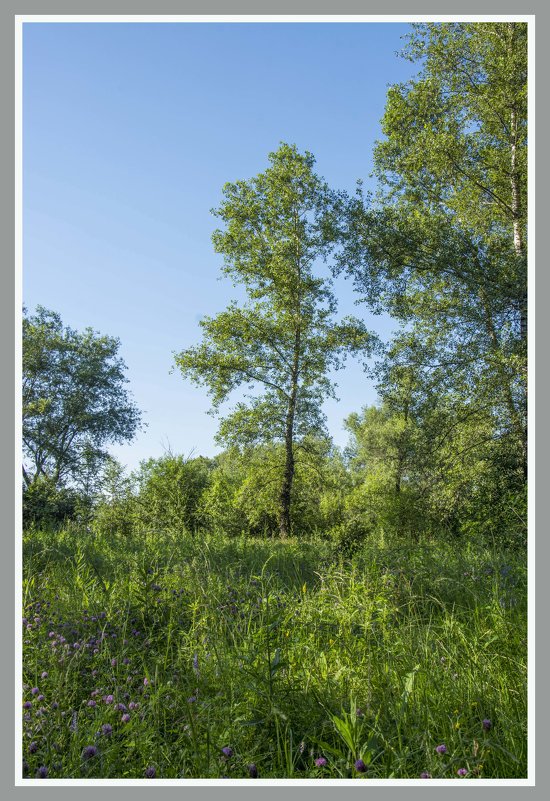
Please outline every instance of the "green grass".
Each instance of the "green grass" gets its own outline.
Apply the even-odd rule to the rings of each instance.
[[[418,778],[424,770],[434,777],[456,778],[458,768],[466,768],[469,777],[500,778],[526,777],[526,572],[524,555],[441,544],[385,547],[370,545],[345,561],[329,542],[222,540],[169,536],[111,542],[71,528],[59,533],[36,532],[25,534],[23,605],[25,615],[23,701],[33,705],[23,712],[23,753],[28,777],[45,765],[49,777],[141,778],[152,765],[158,778],[248,777],[248,765],[254,762],[261,778]],[[85,747],[94,745],[98,752],[88,760],[82,756]],[[354,767],[356,759],[363,759],[367,770],[359,774]],[[448,752],[441,756],[435,749],[445,743]],[[326,758],[326,767],[314,764],[318,757]],[[484,732],[483,719],[491,720],[491,729]],[[101,733],[107,723],[113,732]]]

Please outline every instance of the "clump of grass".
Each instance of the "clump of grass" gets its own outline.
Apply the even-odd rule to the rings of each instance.
[[[274,541],[152,537],[135,543],[113,542],[72,530],[58,533],[32,532],[25,539],[23,604],[24,608],[23,745],[24,771],[29,777],[140,778],[238,777],[371,778],[467,777],[504,778],[526,776],[526,570],[521,555],[470,548],[463,553],[443,543],[415,548],[366,546],[349,561],[339,557],[328,542]]]

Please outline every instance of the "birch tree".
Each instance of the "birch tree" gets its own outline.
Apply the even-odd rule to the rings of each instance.
[[[283,144],[269,156],[270,168],[250,180],[225,184],[222,202],[214,213],[226,226],[213,234],[214,249],[224,257],[223,272],[236,285],[244,287],[248,300],[243,304],[231,303],[224,312],[202,320],[203,340],[199,345],[187,348],[174,357],[182,376],[208,388],[214,411],[240,386],[248,391],[221,420],[217,439],[224,444],[242,447],[269,442],[282,443],[284,458],[279,479],[279,531],[282,538],[291,533],[291,504],[297,452],[307,450],[315,439],[326,435],[322,402],[334,394],[335,388],[327,373],[342,366],[347,353],[367,355],[376,341],[361,321],[350,317],[335,322],[336,302],[329,280],[316,274],[316,262],[329,257],[341,199],[313,172],[314,158],[310,153],[300,153],[294,145]]]

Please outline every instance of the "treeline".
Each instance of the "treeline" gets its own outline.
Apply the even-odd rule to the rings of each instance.
[[[468,535],[522,541],[526,527],[527,421],[527,24],[509,23],[445,23],[414,25],[403,55],[420,66],[415,80],[390,88],[382,126],[384,138],[373,151],[378,194],[335,192],[313,172],[314,157],[286,143],[269,156],[270,167],[254,179],[226,184],[216,214],[224,226],[213,234],[214,249],[223,256],[223,274],[246,291],[247,301],[202,321],[203,340],[178,352],[174,360],[183,377],[208,390],[214,411],[220,411],[234,390],[242,388],[249,394],[222,417],[217,438],[225,452],[213,460],[169,456],[145,463],[135,475],[124,478],[101,446],[108,441],[132,439],[140,417],[121,387],[123,380],[115,342],[89,333],[80,343],[75,332],[63,333],[60,320],[44,310],[26,322],[24,433],[27,466],[24,478],[26,521],[39,520],[41,508],[60,507],[86,478],[92,525],[117,533],[164,528],[256,535],[323,534],[350,546],[373,532],[411,537]],[[365,361],[378,357],[370,376],[376,379],[380,402],[349,417],[350,446],[343,454],[331,446],[321,409],[323,400],[335,392],[328,375],[351,354]],[[358,300],[371,314],[389,313],[400,327],[392,342],[382,344],[358,317],[337,319],[337,302],[329,279],[320,277],[318,265],[322,258],[333,275],[344,274],[354,283]],[[54,356],[55,346],[79,359],[80,371]],[[97,492],[90,486],[100,473],[104,476]],[[96,371],[85,368],[88,358],[95,359]],[[46,331],[58,338],[52,351]],[[111,495],[104,486],[116,474]],[[86,407],[86,392],[95,400]]]

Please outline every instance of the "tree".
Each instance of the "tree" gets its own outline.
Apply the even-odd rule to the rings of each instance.
[[[334,386],[327,376],[328,370],[341,367],[346,354],[369,352],[375,340],[360,321],[350,317],[335,323],[336,301],[328,281],[314,274],[313,267],[317,258],[326,259],[331,252],[333,227],[339,210],[339,198],[313,171],[314,158],[310,153],[300,154],[295,146],[284,144],[269,156],[271,167],[251,180],[225,184],[224,199],[216,214],[226,225],[225,230],[216,230],[213,236],[214,249],[224,256],[224,273],[247,291],[249,301],[240,306],[233,302],[223,313],[202,320],[203,342],[176,355],[175,360],[184,377],[208,388],[216,411],[234,389],[246,384],[257,392],[246,396],[221,423],[218,436],[220,442],[241,447],[264,442],[283,442],[284,460],[279,493],[279,536],[286,537],[291,531],[291,501],[297,449],[307,449],[308,438],[324,435],[324,417],[320,407],[326,396],[334,396]]]
[[[375,149],[375,168],[380,182],[379,203],[359,194],[349,205],[348,227],[341,262],[373,309],[388,310],[405,325],[395,349],[423,379],[427,393],[458,391],[466,401],[490,411],[493,419],[493,436],[517,454],[513,474],[527,475],[526,369],[527,347],[526,195],[527,159],[527,26],[522,23],[439,23],[415,25],[404,55],[422,64],[420,75],[407,84],[391,87],[382,126],[386,138]]]
[[[103,447],[110,442],[124,442],[132,439],[140,425],[141,415],[125,388],[124,363],[117,355],[120,345],[119,339],[101,335],[89,328],[81,332],[63,326],[60,315],[39,306],[31,317],[24,309],[23,326],[23,477],[26,489],[39,480],[48,479],[55,486],[88,484],[91,471],[95,473],[108,456]]]

